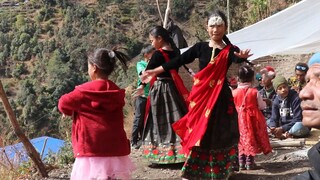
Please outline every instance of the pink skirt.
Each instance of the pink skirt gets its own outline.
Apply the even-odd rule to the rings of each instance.
[[[131,179],[131,173],[134,169],[135,171],[135,166],[129,157],[130,156],[116,156],[112,157],[77,157],[75,160],[71,174],[71,180],[97,180],[118,179]]]

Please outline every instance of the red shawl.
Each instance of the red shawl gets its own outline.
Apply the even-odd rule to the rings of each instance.
[[[172,126],[176,133],[180,136],[182,140],[181,144],[182,144],[184,153],[187,155],[193,146],[199,146],[202,138],[206,130],[209,119],[214,106],[217,100],[224,83],[227,71],[228,61],[228,56],[231,45],[227,45],[215,58],[213,51],[211,60],[208,65],[194,76],[194,84],[190,93],[189,98],[189,110],[187,114],[181,119],[173,124]]]
[[[185,86],[184,85],[183,81],[176,70],[174,69],[173,68],[170,72],[172,78],[179,93],[183,98],[186,104],[186,106],[187,108],[189,104],[188,99],[189,92]],[[146,110],[144,122],[146,123],[150,108],[150,96],[148,96],[146,106]],[[170,59],[167,53],[166,54],[162,48],[161,48],[159,49],[158,49],[162,54],[166,62],[169,62],[170,60]],[[150,82],[150,89],[151,89],[156,79],[156,77],[153,77]]]

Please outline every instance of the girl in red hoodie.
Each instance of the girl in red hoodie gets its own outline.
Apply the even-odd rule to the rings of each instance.
[[[126,136],[124,129],[124,122],[123,107],[125,103],[124,99],[125,95],[125,90],[121,89],[113,82],[107,78],[114,70],[116,58],[120,60],[122,64],[126,67],[127,56],[116,49],[112,50],[104,49],[98,49],[88,56],[88,71],[91,81],[75,87],[73,91],[61,97],[58,104],[59,111],[64,115],[73,117],[72,130],[72,140],[73,152],[76,159],[73,168],[71,175],[71,179],[77,180],[94,179],[129,179],[131,171],[134,170],[134,165],[129,158],[130,150],[130,144]]]

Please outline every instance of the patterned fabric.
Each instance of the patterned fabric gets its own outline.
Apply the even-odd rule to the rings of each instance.
[[[178,145],[174,145],[172,142],[170,145],[165,145],[159,144],[159,146],[151,145],[144,145],[143,148],[143,156],[149,160],[147,161],[157,164],[167,164],[180,163],[185,161],[185,157],[183,153],[182,152],[182,147]]]
[[[154,83],[149,93],[150,101],[150,110],[147,119],[143,136],[142,148],[144,157],[148,159],[152,163],[159,164],[163,164],[180,163],[185,161],[184,155],[181,150],[180,139],[175,133],[172,128],[171,125],[182,117],[187,113],[187,108],[183,99],[178,92],[176,88],[172,79],[166,78],[158,78]]]
[[[240,136],[240,140],[238,146],[239,150],[239,154],[251,155],[254,156],[259,153],[263,152],[265,154],[269,153],[272,149],[270,144],[268,135],[267,131],[266,122],[262,113],[258,108],[257,99],[257,95],[258,91],[254,88],[239,88],[234,90],[233,91],[234,100],[238,113],[238,117]]]
[[[226,59],[228,59],[229,50],[232,45],[227,45],[215,58],[213,51],[211,60],[208,65],[194,76],[194,84],[190,93],[189,98],[190,103],[189,106],[189,110],[186,116],[185,116],[176,123],[175,122],[172,126],[176,133],[181,137],[182,141],[183,150],[187,155],[193,146],[199,146],[201,139],[205,133],[207,128],[208,122],[211,116],[212,110],[219,96],[221,90],[225,82],[227,70],[228,62]],[[214,73],[207,73],[209,72],[216,72]]]
[[[233,165],[238,161],[237,150],[237,145],[230,147],[232,148],[217,150],[206,150],[202,148],[197,147],[193,147],[189,154],[188,159],[185,163],[182,169],[182,177],[189,179],[226,179],[232,171]]]
[[[299,81],[298,80],[295,76],[291,76],[293,77],[289,77],[288,80],[288,86],[291,87],[298,87],[299,91],[306,85],[306,82],[302,83]]]

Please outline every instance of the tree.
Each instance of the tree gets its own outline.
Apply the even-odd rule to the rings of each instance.
[[[18,29],[25,25],[26,23],[25,19],[23,15],[17,15],[15,25],[16,28]]]

